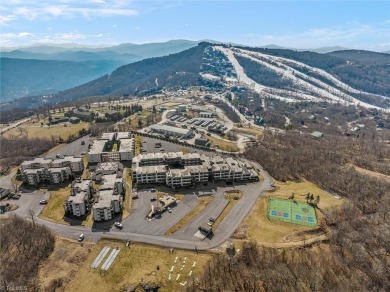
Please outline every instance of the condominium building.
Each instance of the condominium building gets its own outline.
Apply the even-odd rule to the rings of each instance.
[[[123,195],[125,190],[124,187],[124,181],[122,177],[117,177],[117,175],[113,174],[111,175],[104,175],[102,178],[102,183],[99,188],[99,190],[113,190],[118,193],[118,194]]]
[[[47,183],[56,184],[61,183],[69,179],[72,173],[79,173],[84,170],[84,166],[83,161],[81,157],[67,156],[61,159],[41,158],[35,158],[35,159],[22,162],[20,166],[21,176],[24,182],[30,185],[37,185],[41,183]]]
[[[258,180],[258,175],[253,169],[253,168],[247,165],[236,159],[230,158],[223,158],[219,156],[216,156],[210,159],[211,171],[211,176],[214,181],[222,180],[229,181],[254,180]]]
[[[143,166],[137,167],[137,169],[133,171],[133,180],[139,183],[165,183],[166,180],[167,166],[163,165],[155,165],[153,166]]]
[[[92,196],[92,180],[84,180],[82,181],[76,181],[72,183],[72,187],[70,192],[70,196],[67,199],[64,204],[65,212],[73,216],[79,217],[86,216],[87,212],[90,207],[90,200]]]
[[[42,183],[58,184],[70,179],[71,171],[69,167],[61,167],[59,168],[51,168],[45,169],[47,168],[28,169],[22,170],[21,173],[22,180],[26,183],[30,185],[38,185]]]
[[[222,180],[229,181],[252,180],[258,179],[257,173],[249,166],[236,159],[230,158],[224,158],[217,155],[210,157],[196,153],[192,153],[184,154],[180,152],[173,152],[169,153],[151,153],[143,155],[141,154],[134,158],[132,167],[133,173],[133,180],[138,183],[163,183],[174,188],[192,185],[205,182],[211,179],[215,181]]]
[[[131,133],[127,132],[117,132],[113,133],[105,133],[97,140],[95,140],[88,153],[88,159],[89,163],[95,163],[113,161],[128,161],[132,160],[134,151],[134,139],[131,138]]]
[[[113,190],[99,190],[95,198],[95,202],[92,208],[93,210],[93,217],[94,221],[108,221],[114,218],[114,216],[122,211],[122,196]]]
[[[83,171],[84,169],[84,163],[82,157],[66,156],[63,158],[58,158],[52,161],[51,163],[51,167],[55,168],[56,167],[66,167],[68,166],[71,170],[71,171],[75,173],[79,173]]]

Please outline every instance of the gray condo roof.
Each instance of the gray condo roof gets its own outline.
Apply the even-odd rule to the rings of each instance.
[[[193,131],[189,129],[175,127],[166,125],[156,124],[154,125],[149,126],[149,128],[153,130],[160,131],[172,132],[177,133],[183,135],[187,135]]]

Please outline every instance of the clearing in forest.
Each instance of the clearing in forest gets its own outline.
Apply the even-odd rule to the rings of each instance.
[[[317,221],[315,211],[313,207],[309,204],[304,202],[300,202],[292,200],[270,197],[268,203],[268,216],[271,220],[280,221],[297,224],[309,226],[317,226]]]

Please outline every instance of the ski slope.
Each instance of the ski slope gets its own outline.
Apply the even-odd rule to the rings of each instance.
[[[361,106],[367,108],[374,108],[390,112],[390,109],[384,109],[380,107],[361,101],[350,94],[356,94],[386,98],[386,97],[357,90],[339,80],[324,70],[310,66],[301,62],[282,57],[268,55],[266,54],[233,47],[214,46],[214,50],[218,50],[224,54],[232,65],[237,75],[237,82],[244,84],[253,90],[265,97],[279,99],[288,102],[317,101],[324,101],[349,105]],[[256,63],[273,71],[284,79],[291,81],[293,85],[291,89],[282,89],[265,86],[253,80],[246,74],[244,69],[237,60],[238,56],[249,60]],[[316,76],[310,76],[298,70],[303,69]],[[327,83],[323,82],[324,79]]]

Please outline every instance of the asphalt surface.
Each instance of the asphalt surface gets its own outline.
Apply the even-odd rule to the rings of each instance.
[[[175,225],[193,209],[198,204],[194,195],[187,195],[175,206],[171,208],[173,213],[166,212],[162,213],[160,217],[154,218],[151,220],[146,219],[146,217],[149,213],[152,205],[157,206],[157,201],[152,202],[151,198],[156,196],[156,194],[151,192],[149,188],[148,190],[137,191],[139,199],[133,200],[133,203],[131,215],[122,221],[123,225],[122,231],[125,232],[141,233],[151,235],[159,235],[163,236],[171,227]]]
[[[89,144],[93,142],[90,141],[90,135],[86,135],[68,144],[65,144],[61,147],[51,152],[44,157],[49,158],[55,158],[57,154],[72,156],[81,156],[81,153],[87,153],[88,151]],[[86,142],[83,146],[82,143],[81,145],[82,141]]]
[[[159,153],[170,152],[175,152],[182,151],[182,149],[186,149],[189,152],[194,153],[196,152],[202,154],[209,154],[210,156],[210,152],[205,151],[198,149],[193,148],[191,147],[187,147],[173,143],[161,140],[160,140],[156,138],[143,137],[143,141],[142,146],[145,151],[147,151],[142,153],[156,153],[161,152]],[[157,143],[161,143],[162,147],[160,148],[156,148],[155,145]],[[165,149],[162,152],[161,149]]]

